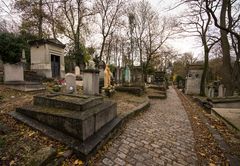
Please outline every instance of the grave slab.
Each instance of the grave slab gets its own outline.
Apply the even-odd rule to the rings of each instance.
[[[240,130],[240,109],[238,108],[212,108],[213,112],[219,116],[226,122],[230,125],[239,130]]]

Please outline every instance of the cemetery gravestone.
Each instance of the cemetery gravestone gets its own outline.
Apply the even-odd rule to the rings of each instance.
[[[75,66],[75,74],[76,76],[80,76],[80,67],[79,66]]]
[[[131,81],[131,72],[128,66],[125,68],[124,75],[124,80],[126,83],[130,83]]]
[[[102,97],[90,96],[83,96],[67,94],[43,94],[41,95],[34,96],[33,105],[26,105],[23,107],[16,109],[16,112],[12,112],[11,115],[16,118],[30,125],[35,124],[33,125],[36,129],[40,124],[40,131],[66,144],[70,147],[74,149],[82,158],[86,160],[89,154],[94,152],[94,149],[97,149],[102,146],[102,142],[106,140],[113,129],[118,125],[120,121],[117,117],[117,104],[112,101],[105,101]]]
[[[83,71],[83,93],[86,95],[95,95],[99,94],[99,70],[93,69],[87,69]]]
[[[222,84],[220,84],[218,88],[218,97],[224,97],[225,96],[224,93],[224,85]]]
[[[203,65],[189,65],[188,68],[188,72],[186,82],[185,93],[188,94],[196,94],[196,95],[200,94],[200,89],[201,79],[203,71]]]
[[[20,63],[16,64],[4,64],[4,82],[8,82],[15,81],[23,82],[24,80],[24,72],[23,65]]]
[[[76,92],[76,76],[75,75],[71,73],[67,73],[65,76],[66,86],[66,92],[68,93],[72,93]]]

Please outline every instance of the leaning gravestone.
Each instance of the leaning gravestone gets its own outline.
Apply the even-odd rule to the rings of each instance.
[[[65,76],[66,86],[66,92],[68,93],[72,93],[76,92],[76,76],[75,75],[71,73],[67,73]]]

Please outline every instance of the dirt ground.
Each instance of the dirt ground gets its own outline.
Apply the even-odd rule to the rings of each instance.
[[[22,123],[17,121],[7,114],[9,112],[14,111],[16,107],[20,107],[24,105],[32,103],[33,96],[38,93],[29,92],[22,92],[6,88],[4,85],[0,85],[0,165],[9,165],[13,166],[16,165],[26,165],[31,157],[35,152],[42,148],[51,146],[57,149],[57,157],[61,157],[68,149],[61,143],[51,139],[46,136]],[[118,115],[131,110],[135,107],[143,103],[146,98],[145,96],[139,97],[125,93],[120,92],[116,92],[110,100],[113,100],[117,102]],[[73,154],[64,161],[62,165],[83,165],[83,162]],[[37,92],[42,93],[44,92]]]

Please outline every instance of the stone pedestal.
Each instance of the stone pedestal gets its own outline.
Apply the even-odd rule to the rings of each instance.
[[[93,69],[87,69],[83,71],[83,93],[86,95],[94,95],[99,94],[99,70]]]
[[[14,81],[23,82],[24,80],[24,72],[22,63],[18,63],[20,64],[4,64],[4,82],[9,82]]]

